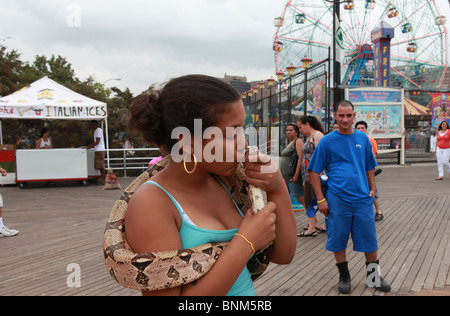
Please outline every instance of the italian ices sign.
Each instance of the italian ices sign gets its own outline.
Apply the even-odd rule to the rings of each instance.
[[[79,94],[48,78],[45,77],[8,96],[0,98],[0,118],[29,119],[64,119],[97,120],[107,118],[107,107],[106,103],[100,102]]]

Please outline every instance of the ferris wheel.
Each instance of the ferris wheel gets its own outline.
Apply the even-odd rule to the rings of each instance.
[[[374,73],[373,58],[371,35],[373,30],[383,22],[394,28],[394,37],[391,41],[391,86],[400,86],[405,88],[422,90],[441,87],[448,64],[448,48],[446,22],[446,17],[442,15],[441,10],[437,5],[435,0],[350,0],[341,2],[340,16],[344,45],[344,59],[341,65],[341,85],[360,86],[372,86]],[[294,0],[286,2],[281,16],[275,19],[276,32],[273,45],[277,71],[285,71],[286,67],[292,65],[301,68],[301,59],[305,56],[312,58],[314,62],[320,62],[328,57],[328,50],[333,44],[333,12],[332,3],[325,0]]]

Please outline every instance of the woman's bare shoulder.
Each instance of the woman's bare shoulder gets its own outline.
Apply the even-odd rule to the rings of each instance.
[[[146,183],[139,188],[133,195],[129,201],[125,224],[126,228],[126,237],[128,242],[134,251],[139,252],[149,252],[173,249],[178,249],[173,247],[179,246],[179,226],[176,207],[167,194],[160,188],[154,184]]]

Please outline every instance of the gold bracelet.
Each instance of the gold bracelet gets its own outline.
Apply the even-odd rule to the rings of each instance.
[[[240,234],[235,234],[235,236],[237,236],[241,237],[251,246],[253,253],[254,254],[255,254],[255,250],[252,242],[251,242],[244,236]]]
[[[327,200],[324,198],[321,200],[316,202],[319,204],[324,202],[325,201]]]

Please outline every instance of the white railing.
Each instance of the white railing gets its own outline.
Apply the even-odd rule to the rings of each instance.
[[[109,155],[105,156],[106,164],[107,168],[112,168],[115,170],[123,170],[124,174],[124,177],[127,177],[127,170],[140,170],[143,172],[147,169],[150,161],[157,156],[151,155],[160,150],[157,148],[133,148],[131,149],[109,149]],[[149,155],[145,157],[140,157],[136,156],[136,152],[149,152]],[[123,152],[119,157],[111,157],[116,155],[112,154],[118,152]]]

